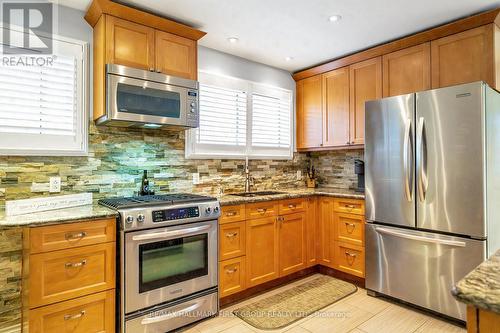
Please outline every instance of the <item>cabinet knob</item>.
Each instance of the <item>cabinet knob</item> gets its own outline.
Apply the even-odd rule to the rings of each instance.
[[[151,68],[150,66],[149,71],[154,72],[155,70],[152,66]]]
[[[349,141],[345,143],[348,145],[351,143]]]
[[[351,144],[355,144],[355,142],[353,141],[351,141]]]

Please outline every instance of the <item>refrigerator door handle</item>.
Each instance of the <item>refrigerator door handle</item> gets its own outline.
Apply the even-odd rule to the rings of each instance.
[[[405,181],[404,182],[404,190],[406,198],[408,202],[412,202],[413,198],[412,196],[411,181],[411,172],[410,168],[413,163],[413,151],[411,151],[412,147],[411,140],[411,119],[407,119],[405,127],[403,145],[403,164]],[[409,160],[411,159],[412,161],[411,166]],[[412,156],[408,156],[410,152]]]
[[[419,145],[418,152],[419,156],[418,175],[418,188],[419,198],[421,202],[425,201],[428,186],[427,175],[427,152],[425,132],[425,127],[424,118],[420,116],[418,127],[418,139]]]
[[[465,247],[466,243],[461,241],[457,241],[437,238],[428,237],[415,235],[389,229],[381,227],[375,227],[375,231],[379,233],[390,235],[407,239],[423,242],[433,243],[443,245],[447,245],[457,247]]]

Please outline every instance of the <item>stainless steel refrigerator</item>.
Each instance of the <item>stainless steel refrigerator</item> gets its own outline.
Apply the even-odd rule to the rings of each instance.
[[[384,294],[460,320],[466,320],[466,308],[451,296],[452,286],[500,246],[500,94],[482,82],[477,82],[366,102],[365,123],[366,231],[366,287],[370,294]]]

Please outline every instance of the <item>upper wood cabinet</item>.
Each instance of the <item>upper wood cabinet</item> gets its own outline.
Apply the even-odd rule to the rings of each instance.
[[[322,75],[317,75],[297,82],[297,148],[310,148],[322,146],[322,94]]]
[[[155,29],[111,16],[106,16],[106,35],[105,39],[106,47],[106,63],[116,64],[153,71],[155,68],[154,40],[155,34]]]
[[[365,110],[365,101],[377,99],[382,98],[382,62],[381,57],[377,57],[350,66],[350,144],[364,144]]]
[[[161,31],[155,30],[155,58],[156,70],[163,73],[175,76],[196,80],[197,76],[197,45],[196,41]]]
[[[431,71],[430,66],[430,43],[424,43],[416,46],[407,48],[384,55],[382,59],[383,65],[383,97],[395,96],[424,90],[431,89],[431,84],[430,75]]]
[[[436,88],[477,81],[482,80],[488,83],[490,86],[495,87],[494,33],[497,28],[493,23],[446,37],[431,41],[432,84],[432,88]]]
[[[345,67],[323,74],[322,80],[323,116],[323,146],[342,146],[350,144],[349,131],[349,68]]]

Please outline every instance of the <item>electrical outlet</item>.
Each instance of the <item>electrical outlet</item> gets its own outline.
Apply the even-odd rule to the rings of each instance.
[[[302,172],[301,170],[297,170],[296,174],[297,180],[302,180]]]
[[[200,183],[200,177],[199,173],[192,173],[192,181],[194,185],[196,185]]]
[[[61,178],[59,177],[50,177],[49,180],[49,192],[52,193],[56,193],[61,191]]]

